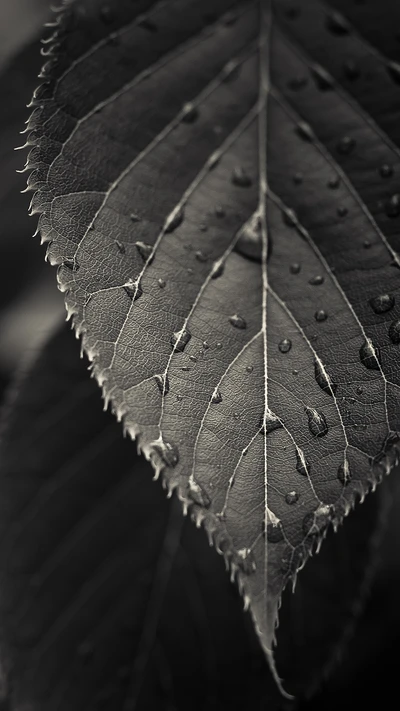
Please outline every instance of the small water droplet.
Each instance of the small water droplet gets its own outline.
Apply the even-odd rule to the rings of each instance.
[[[343,155],[347,155],[351,153],[356,146],[356,142],[354,138],[347,136],[343,136],[339,141],[337,145],[337,150],[339,154]]]
[[[138,20],[137,24],[144,29],[150,32],[156,32],[158,31],[158,27],[155,22],[148,17],[140,17]]]
[[[376,314],[381,314],[385,313],[389,311],[394,307],[395,303],[395,299],[393,295],[389,294],[382,294],[372,298],[369,301],[371,307]]]
[[[135,301],[140,298],[143,292],[141,286],[136,284],[132,279],[130,279],[122,286],[129,297],[129,298]]]
[[[298,220],[295,211],[289,208],[283,208],[282,211],[282,215],[284,223],[290,227],[294,227],[298,225]]]
[[[338,188],[340,184],[340,180],[338,176],[337,175],[333,175],[328,181],[327,186],[332,189],[336,189]]]
[[[317,275],[309,279],[309,284],[312,285],[320,285],[324,283],[324,277],[320,275]]]
[[[204,232],[208,231],[208,227],[205,223],[201,223],[199,226],[199,230],[202,232]]]
[[[120,254],[125,254],[126,252],[125,247],[122,243],[117,240],[115,240],[115,243]]]
[[[131,213],[130,216],[130,220],[134,223],[141,222],[141,217],[140,217],[136,214],[135,213]]]
[[[361,385],[357,387],[356,392],[359,395],[363,394],[364,390],[363,385],[362,387]]]
[[[316,311],[314,315],[317,322],[323,322],[327,320],[328,316],[328,314],[322,309],[320,309]]]
[[[164,395],[168,394],[169,390],[169,380],[168,376],[164,376],[158,374],[154,376],[157,385],[162,395]]]
[[[328,432],[328,426],[325,417],[323,413],[313,408],[309,407],[305,407],[305,411],[307,415],[308,419],[309,430],[314,437],[321,437],[325,436]]]
[[[194,503],[205,508],[209,508],[211,502],[210,498],[205,490],[198,483],[191,479],[189,479],[188,493],[190,497]]]
[[[145,263],[151,257],[153,249],[154,248],[150,245],[140,241],[139,241],[135,243],[137,250]]]
[[[344,74],[346,78],[352,81],[356,80],[360,75],[360,69],[354,59],[349,59],[344,62],[343,68]]]
[[[311,127],[307,122],[303,121],[299,121],[297,124],[295,129],[300,138],[307,141],[314,141],[315,136],[313,131]]]
[[[310,464],[306,458],[302,450],[296,447],[296,471],[303,476],[309,476],[311,468]]]
[[[292,263],[289,268],[290,273],[293,274],[299,274],[301,270],[301,265],[298,263]]]
[[[220,218],[226,217],[225,216],[225,211],[221,205],[217,205],[215,208],[215,215]]]
[[[213,404],[218,404],[222,402],[222,396],[221,392],[217,390],[210,396],[210,402]]]
[[[372,370],[380,370],[380,357],[379,350],[375,348],[370,340],[364,341],[364,342],[359,351],[360,359],[362,363],[367,369]]]
[[[292,372],[293,375],[296,376],[300,373],[299,372],[297,369],[294,369]]]
[[[102,20],[105,24],[110,24],[114,22],[115,18],[115,14],[109,6],[105,6],[101,8],[99,13]]]
[[[240,230],[235,246],[236,251],[252,260],[261,261],[262,255],[262,238],[261,221],[260,216],[255,212]]]
[[[244,548],[237,551],[237,563],[241,569],[244,574],[249,575],[256,571],[256,565],[252,551],[248,548]]]
[[[298,91],[302,89],[307,85],[308,81],[307,77],[305,76],[296,76],[289,80],[287,83],[288,88],[294,91]]]
[[[179,402],[181,402],[183,400],[183,396],[181,394],[177,394],[176,396],[176,400]]]
[[[315,536],[320,535],[329,524],[332,517],[332,507],[325,504],[320,504],[316,510],[308,514],[304,517],[302,526],[304,534],[308,536]]]
[[[302,184],[303,180],[303,174],[299,172],[298,172],[294,174],[293,179],[294,184],[298,185]]]
[[[221,342],[217,342],[215,347],[217,350],[221,350],[222,348],[222,344]]]
[[[196,251],[195,256],[196,260],[202,263],[204,263],[208,261],[208,255],[207,255],[203,252],[201,250],[197,250],[199,251]]]
[[[193,355],[190,355],[189,358],[192,362],[196,363],[197,361],[197,357]]]
[[[238,315],[239,314],[234,314],[233,316],[229,317],[229,321],[232,326],[236,328],[241,330],[246,329],[247,324],[246,323],[245,319]]]
[[[394,61],[390,61],[388,62],[387,62],[386,66],[388,73],[391,78],[396,84],[400,84],[400,64]]]
[[[193,269],[191,268],[187,268],[187,272],[189,276],[193,275]]]
[[[232,172],[231,181],[234,185],[241,187],[250,187],[252,184],[252,180],[250,177],[241,166],[236,166]]]
[[[379,168],[379,172],[381,176],[381,177],[386,178],[391,177],[393,174],[393,167],[389,164],[384,164]]]
[[[368,240],[364,240],[363,245],[363,246],[365,249],[369,249],[371,246],[371,242]]]
[[[221,277],[224,271],[225,266],[223,262],[218,261],[214,263],[213,268],[211,274],[211,278],[214,279]]]
[[[320,388],[325,392],[331,396],[335,393],[337,389],[337,385],[331,380],[319,359],[315,359],[314,363],[314,367],[315,379]]]
[[[184,366],[180,369],[185,372],[189,372],[190,370],[191,369],[187,366]]]
[[[388,333],[389,337],[393,344],[397,344],[396,345],[400,343],[400,320],[395,320],[390,325]]]
[[[253,367],[252,365],[248,365],[246,368],[246,370],[248,373],[252,373],[253,371]]]
[[[334,81],[332,77],[323,67],[318,65],[314,65],[311,69],[312,74],[316,84],[319,90],[324,91],[330,90],[334,88]]]
[[[179,453],[178,449],[175,444],[167,440],[163,440],[154,445],[154,449],[159,456],[160,456],[162,460],[168,467],[173,468],[178,464],[179,460]]]
[[[208,348],[210,347],[208,342],[207,341],[203,341],[202,346],[204,350],[210,349]]]
[[[400,215],[400,194],[394,194],[386,201],[385,206],[385,210],[387,217],[394,218]]]
[[[351,475],[349,463],[347,459],[345,459],[343,463],[340,464],[338,468],[337,477],[340,482],[343,486],[347,486],[349,483],[351,479]]]
[[[158,285],[161,289],[165,288],[166,284],[166,281],[164,279],[160,278],[158,280]]]
[[[180,226],[184,218],[184,207],[179,207],[176,211],[171,214],[167,219],[164,228],[164,233],[168,234],[172,232],[179,226]]]
[[[345,217],[348,213],[348,209],[344,206],[339,206],[337,209],[337,213],[339,217]]]
[[[297,502],[299,498],[299,494],[295,491],[290,491],[292,492],[288,492],[285,497],[285,500],[288,505],[292,505],[296,503]]]
[[[276,543],[282,541],[284,537],[283,532],[282,525],[280,521],[275,522],[277,523],[267,523],[267,540],[271,543]]]
[[[292,344],[291,340],[287,338],[285,338],[280,341],[278,345],[278,348],[281,353],[287,353],[291,350]]]
[[[174,349],[175,352],[183,352],[185,348],[189,342],[191,338],[191,334],[188,329],[184,329],[173,334],[170,341],[171,345]]]
[[[326,21],[326,26],[329,31],[333,34],[340,36],[345,35],[349,33],[351,28],[347,20],[338,12],[334,11],[329,14]]]
[[[183,112],[182,121],[185,123],[194,123],[197,119],[199,115],[199,111],[197,106],[196,106],[191,102],[187,102],[183,107]]]

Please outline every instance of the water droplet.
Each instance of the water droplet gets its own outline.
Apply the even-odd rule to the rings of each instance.
[[[328,187],[332,189],[336,189],[338,188],[340,184],[340,180],[338,176],[334,175],[329,180],[327,184]]]
[[[154,248],[150,245],[140,241],[139,241],[135,243],[137,250],[145,263],[151,257],[153,249]]]
[[[282,353],[287,353],[291,350],[292,344],[291,340],[286,338],[280,341],[278,345],[279,351]]]
[[[296,376],[300,373],[299,372],[297,369],[294,369],[292,372],[293,375]]]
[[[110,7],[106,6],[105,6],[101,8],[99,13],[102,20],[105,24],[111,24],[115,19],[115,14],[111,9]]]
[[[314,65],[311,69],[311,71],[318,89],[322,91],[326,91],[334,88],[334,81],[332,77],[323,67],[318,65]]]
[[[296,471],[303,476],[309,476],[311,468],[311,466],[304,454],[303,451],[296,447]]]
[[[166,221],[164,228],[164,233],[168,234],[174,231],[177,227],[181,225],[184,217],[184,207],[180,207],[169,216]]]
[[[339,206],[337,209],[337,213],[339,217],[345,217],[348,213],[348,209],[344,206]]]
[[[185,123],[194,123],[197,119],[199,115],[199,111],[197,106],[196,106],[191,102],[184,104],[183,111],[182,121]]]
[[[136,214],[135,213],[131,213],[130,216],[130,220],[134,223],[141,222],[141,218]]]
[[[352,81],[356,80],[360,75],[360,69],[355,60],[349,59],[344,62],[343,69],[346,78]]]
[[[381,176],[381,177],[386,178],[391,177],[393,174],[393,167],[389,164],[384,164],[379,168],[379,172]]]
[[[236,60],[229,60],[222,70],[222,82],[227,83],[234,81],[239,78],[241,68],[240,63]]]
[[[141,17],[140,19],[139,17],[137,24],[144,29],[150,32],[156,32],[158,31],[158,27],[154,21],[153,21],[148,17]]]
[[[308,81],[307,77],[305,76],[298,76],[291,79],[287,82],[287,84],[288,88],[294,91],[298,91],[305,87],[307,85]]]
[[[225,216],[225,211],[221,205],[217,205],[215,208],[215,215],[220,218],[226,217]]]
[[[237,563],[241,569],[244,574],[249,575],[256,571],[256,565],[252,551],[248,548],[244,548],[237,551]]]
[[[208,348],[210,347],[208,342],[207,341],[203,341],[202,345],[204,350],[210,349]]]
[[[299,494],[295,491],[290,491],[292,492],[288,492],[285,497],[285,500],[288,505],[292,505],[296,503],[297,502],[299,498]]]
[[[157,385],[162,395],[164,395],[168,394],[169,390],[169,379],[167,375],[166,374],[165,379],[163,375],[158,374],[154,376]]]
[[[308,419],[309,430],[314,437],[321,437],[325,436],[328,432],[328,426],[324,414],[313,408],[309,407],[305,407],[305,411],[307,415]]]
[[[337,384],[333,383],[327,373],[319,359],[315,359],[314,364],[315,380],[321,389],[328,394],[332,396],[336,392],[337,388]]]
[[[280,521],[275,522],[277,523],[267,523],[267,540],[271,543],[276,543],[282,541],[284,537],[283,532],[282,525]]]
[[[400,84],[400,66],[397,62],[393,61],[389,61],[386,65],[387,70],[389,75],[393,81],[397,84]]]
[[[203,252],[201,250],[197,250],[199,251],[196,251],[195,256],[196,260],[202,263],[204,263],[208,261],[208,255],[207,255]]]
[[[363,245],[363,246],[365,249],[369,249],[371,246],[371,242],[368,240],[364,240]]]
[[[364,341],[364,342],[359,351],[360,359],[362,363],[367,369],[372,370],[380,370],[380,357],[379,350],[375,348],[370,340]]]
[[[340,36],[347,35],[350,31],[350,26],[347,20],[338,12],[334,11],[328,15],[326,22],[326,26],[329,31],[333,34]]]
[[[231,325],[238,329],[242,329],[240,330],[246,329],[247,324],[246,323],[245,319],[244,319],[240,316],[237,314],[232,315],[234,316],[229,317],[229,321]]]
[[[246,368],[246,370],[248,373],[252,373],[253,371],[253,367],[252,365],[248,365]]]
[[[320,275],[317,275],[309,279],[309,284],[312,285],[319,285],[323,284],[325,278]]]
[[[196,363],[197,361],[197,357],[193,355],[190,355],[189,358],[192,362]]]
[[[300,549],[293,549],[288,547],[282,557],[281,562],[281,572],[285,574],[290,574],[294,575],[298,569],[302,566],[304,559],[304,552]]]
[[[308,514],[304,517],[302,526],[304,534],[308,536],[313,536],[320,535],[329,524],[332,517],[332,507],[325,504],[320,504],[316,510]]]
[[[400,342],[400,320],[395,320],[390,325],[388,333],[389,337],[393,344],[399,344]]]
[[[337,150],[339,154],[343,155],[347,155],[351,153],[356,146],[356,142],[354,138],[348,136],[344,136],[344,137],[340,139],[337,145]]]
[[[66,259],[62,264],[63,267],[73,272],[77,272],[79,270],[79,266],[76,261],[75,259]]]
[[[388,217],[394,218],[400,215],[400,194],[393,194],[385,204],[385,212]]]
[[[283,429],[283,425],[281,421],[274,413],[268,411],[260,417],[259,426],[261,430],[262,434],[267,435],[279,429]]]
[[[202,232],[204,232],[208,231],[208,227],[205,223],[201,223],[199,226],[199,230]]]
[[[125,247],[122,243],[117,240],[115,240],[115,243],[120,254],[125,254],[126,252]]]
[[[185,372],[189,372],[190,370],[191,369],[187,366],[183,366],[181,370]]]
[[[170,341],[171,345],[174,349],[175,352],[183,352],[185,348],[189,342],[191,338],[191,334],[188,329],[184,329],[173,334]]]
[[[294,174],[293,179],[294,184],[298,185],[302,184],[303,180],[303,174],[299,172],[298,172]]]
[[[214,263],[213,268],[211,274],[211,279],[215,279],[219,278],[223,274],[225,266],[223,262],[218,261]]]
[[[382,314],[387,312],[393,308],[395,304],[395,299],[393,295],[389,294],[381,294],[381,295],[374,297],[369,300],[370,305],[376,314]]]
[[[295,129],[300,138],[307,141],[314,141],[315,136],[313,131],[311,127],[308,123],[304,121],[299,121]]]
[[[221,350],[222,348],[222,344],[221,342],[217,342],[215,347],[217,350]]]
[[[322,309],[320,309],[316,311],[314,315],[317,322],[323,322],[328,318],[328,314]]]
[[[295,211],[289,208],[283,208],[282,210],[282,214],[284,223],[290,227],[294,227],[298,225],[298,220]]]
[[[161,289],[165,288],[166,284],[166,281],[164,279],[160,278],[158,280],[158,285]]]
[[[222,402],[222,395],[220,391],[216,390],[210,397],[210,402],[213,404],[218,404]]]
[[[255,212],[240,230],[235,246],[235,250],[244,256],[256,261],[261,261],[262,255],[262,238],[261,221],[260,216]]]
[[[361,385],[357,387],[356,392],[359,395],[363,394],[364,390],[363,385],[362,387]]]
[[[252,184],[252,180],[250,177],[241,166],[236,166],[232,173],[231,180],[234,185],[241,187],[250,187]]]
[[[299,274],[301,270],[301,265],[298,263],[292,263],[289,268],[291,274]]]
[[[183,400],[183,396],[181,394],[177,394],[176,396],[176,400],[179,402],[181,402]]]
[[[129,298],[135,301],[136,300],[140,298],[143,292],[141,286],[137,284],[131,279],[130,279],[122,286],[129,297]]]
[[[165,440],[161,440],[161,441],[153,445],[155,452],[160,456],[162,460],[168,467],[173,468],[178,464],[179,460],[179,453],[178,449],[174,443]]]
[[[349,483],[351,479],[351,475],[349,463],[347,459],[345,459],[343,463],[340,464],[338,468],[337,477],[340,482],[343,486],[347,486]]]
[[[189,479],[188,493],[190,497],[194,503],[205,508],[209,508],[211,502],[210,498],[205,490],[198,483],[191,479]]]

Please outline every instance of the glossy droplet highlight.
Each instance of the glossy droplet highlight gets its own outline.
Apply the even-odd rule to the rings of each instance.
[[[344,74],[346,78],[352,81],[356,80],[360,75],[360,69],[355,60],[349,59],[344,63],[343,68]]]
[[[333,396],[336,391],[337,386],[330,378],[322,363],[319,359],[315,359],[314,364],[314,369],[315,379],[320,388],[329,395]]]
[[[291,340],[286,338],[282,340],[278,343],[278,348],[281,353],[287,353],[291,350],[292,344]]]
[[[233,316],[229,317],[229,321],[232,326],[236,328],[241,330],[246,329],[247,324],[246,323],[245,319],[238,315],[239,314],[234,314]]]
[[[348,209],[344,206],[339,206],[337,209],[337,215],[340,217],[345,217],[348,213]]]
[[[281,421],[275,414],[270,411],[265,413],[265,416],[261,416],[259,424],[260,430],[261,428],[261,433],[267,435],[279,429],[283,429],[283,425]]]
[[[351,153],[354,149],[356,145],[356,142],[354,138],[348,136],[344,136],[344,137],[340,139],[337,145],[337,150],[339,154],[343,155],[347,155]]]
[[[397,344],[396,345],[400,343],[400,320],[395,320],[397,321],[393,321],[389,328],[388,335],[393,344]]]
[[[205,508],[209,508],[211,502],[210,498],[205,490],[198,483],[191,479],[189,479],[188,493],[190,497],[194,503]]]
[[[214,263],[213,268],[211,274],[211,278],[214,279],[221,277],[224,271],[225,266],[223,262],[218,261]]]
[[[178,464],[179,460],[179,453],[178,449],[174,443],[164,440],[162,440],[153,445],[153,447],[156,452],[160,457],[166,466],[173,468]]]
[[[316,321],[319,322],[324,322],[328,318],[328,314],[323,310],[321,309],[317,311],[316,311],[314,315]]]
[[[323,413],[315,409],[310,407],[306,407],[305,410],[308,420],[308,424],[310,432],[313,436],[319,438],[325,436],[328,432],[328,426],[325,417]]]
[[[347,486],[351,480],[351,476],[350,467],[347,459],[345,459],[343,463],[339,465],[337,475],[337,477],[340,482],[343,486]]]
[[[306,141],[310,141],[310,142],[314,141],[315,136],[313,131],[311,127],[308,123],[304,121],[299,121],[295,129],[300,138]]]
[[[304,517],[302,526],[304,534],[308,536],[319,536],[329,524],[332,517],[332,510],[331,506],[324,504],[320,504],[318,508],[315,511],[311,512]]]
[[[250,187],[252,184],[252,179],[241,166],[236,166],[232,172],[231,181],[234,185],[241,187]]]
[[[393,295],[389,294],[383,294],[378,296],[371,298],[369,302],[371,307],[376,314],[381,314],[385,313],[389,311],[394,307],[395,303],[395,299]]]
[[[309,284],[312,285],[320,285],[324,283],[324,277],[321,276],[321,275],[317,275],[309,279]]]
[[[293,274],[299,274],[301,270],[301,265],[298,263],[292,263],[289,268],[290,273]]]
[[[316,84],[319,90],[323,91],[327,91],[334,88],[334,81],[332,77],[322,66],[318,65],[314,65],[311,69],[312,74]]]
[[[392,176],[393,174],[393,167],[388,164],[384,164],[380,167],[379,172],[382,178],[388,178]]]
[[[347,20],[338,12],[334,11],[328,15],[326,22],[326,26],[328,30],[333,34],[338,36],[342,36],[348,34],[351,28]]]
[[[380,371],[380,357],[379,350],[375,348],[370,340],[366,340],[362,345],[359,351],[360,359],[362,363],[367,369]]]
[[[175,211],[168,217],[163,231],[167,234],[173,232],[176,228],[180,226],[184,218],[184,207],[180,207]]]
[[[217,205],[215,208],[215,215],[220,218],[226,217],[225,216],[225,211],[221,205]]]
[[[306,458],[302,450],[296,447],[296,471],[303,476],[309,476],[311,468],[310,464]]]
[[[386,66],[388,73],[391,78],[396,84],[400,84],[400,66],[397,62],[393,61],[389,61]]]
[[[169,380],[168,376],[158,375],[154,375],[157,386],[160,391],[162,395],[164,395],[168,394],[169,390]]]
[[[327,186],[331,189],[336,189],[338,188],[340,184],[340,180],[338,176],[334,175],[336,176],[332,176],[328,181]]]
[[[165,288],[166,284],[166,281],[164,279],[160,278],[159,277],[157,284],[158,282],[158,286],[162,289]]]
[[[249,575],[256,571],[256,565],[253,553],[250,548],[244,548],[237,551],[237,558],[235,562],[241,569],[244,574]]]
[[[393,194],[385,204],[385,211],[387,216],[391,218],[399,217],[400,213],[400,194]]]
[[[123,286],[123,287],[129,298],[135,301],[141,297],[143,293],[141,286],[135,282],[130,278]]]
[[[151,245],[145,243],[140,241],[139,241],[135,243],[135,245],[137,250],[140,255],[145,262],[151,257],[153,249]]]
[[[210,402],[213,404],[218,404],[222,402],[222,396],[221,392],[217,390],[210,396]]]
[[[272,522],[267,524],[267,529],[266,533],[268,542],[273,543],[277,543],[283,540],[284,536],[281,522],[277,521],[276,523]]]
[[[246,368],[247,373],[252,373],[253,371],[253,367],[252,365],[248,365]]]
[[[292,492],[288,492],[285,497],[285,500],[288,505],[293,505],[297,502],[299,498],[299,494],[295,491],[290,491]]]
[[[194,123],[197,119],[199,115],[199,111],[197,107],[191,102],[187,102],[183,107],[183,112],[182,121],[185,123]]]
[[[252,260],[261,262],[262,256],[262,237],[261,220],[258,214],[254,213],[248,221],[242,227],[239,232],[235,247],[235,251]]]
[[[183,352],[185,348],[189,342],[191,338],[191,334],[188,329],[184,329],[180,331],[172,334],[170,342],[175,352]]]

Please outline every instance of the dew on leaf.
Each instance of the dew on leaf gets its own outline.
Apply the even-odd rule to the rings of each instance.
[[[319,285],[323,284],[324,280],[324,277],[320,275],[317,275],[309,279],[309,284],[312,285]]]
[[[292,344],[291,340],[287,338],[285,338],[280,341],[278,345],[278,348],[281,353],[287,353],[291,350]]]
[[[309,476],[311,467],[302,450],[296,447],[296,471],[303,476]]]
[[[226,215],[225,211],[221,205],[217,205],[215,208],[215,215],[220,218],[222,218]]]
[[[395,299],[393,295],[389,294],[382,294],[372,298],[369,301],[371,307],[376,314],[382,314],[387,312],[393,308],[395,304]]]
[[[316,311],[314,315],[317,322],[323,322],[328,318],[328,314],[322,309],[320,309]]]
[[[354,138],[347,136],[343,136],[339,141],[337,145],[337,150],[339,154],[343,155],[347,155],[351,153],[356,146],[356,142]]]
[[[192,362],[196,363],[197,361],[197,357],[193,355],[190,355],[189,358]]]
[[[363,394],[364,390],[363,385],[362,387],[361,385],[357,387],[356,392],[359,395]]]
[[[290,491],[292,492],[288,492],[285,497],[285,500],[288,505],[292,505],[296,503],[297,502],[299,498],[299,494],[295,491]]]
[[[315,536],[320,535],[329,524],[332,518],[332,507],[326,504],[320,504],[316,510],[307,514],[304,518],[302,526],[304,534],[310,536]]]
[[[174,348],[175,352],[183,352],[185,348],[189,342],[191,338],[191,333],[187,328],[172,334],[170,342],[172,347]]]
[[[183,109],[182,121],[186,123],[194,123],[197,119],[199,115],[199,111],[197,107],[191,102],[187,102],[189,103],[184,104]]]
[[[244,318],[237,314],[235,314],[228,318],[230,319],[229,320],[230,324],[234,327],[241,330],[246,329],[247,324]]]
[[[371,341],[367,340],[361,345],[359,352],[361,362],[367,369],[372,370],[380,370],[380,354],[378,349],[374,347]]]
[[[163,278],[159,278],[157,284],[158,282],[158,286],[162,289],[165,288],[166,284],[166,282]]]
[[[213,404],[218,404],[222,402],[222,395],[220,391],[216,390],[210,397],[210,402]]]
[[[215,347],[217,350],[221,350],[222,348],[222,344],[221,342],[217,342]]]
[[[168,467],[173,468],[178,464],[179,460],[179,453],[178,449],[175,444],[166,440],[162,440],[153,445],[155,452],[160,456],[162,460]]]
[[[252,549],[244,548],[237,551],[237,564],[246,575],[250,575],[256,571],[256,565],[253,554],[251,550]]]
[[[315,379],[320,388],[325,392],[332,396],[336,392],[337,386],[336,384],[332,382],[322,364],[319,359],[315,359],[314,364],[314,369]]]
[[[208,261],[208,255],[206,255],[203,251],[199,250],[197,252],[196,250],[195,256],[196,260],[202,263],[204,263]]]
[[[391,177],[393,174],[393,167],[389,164],[384,164],[379,168],[379,172],[381,176],[381,177],[386,178]]]
[[[248,373],[252,373],[253,371],[253,367],[252,365],[248,365],[246,368],[246,370]]]
[[[169,216],[166,221],[164,228],[164,232],[167,234],[172,232],[179,226],[180,226],[184,218],[184,207],[180,207]]]
[[[282,541],[284,537],[281,522],[277,521],[278,522],[272,522],[267,524],[267,530],[266,532],[267,536],[267,540],[271,543],[276,543]]]
[[[389,337],[393,344],[397,344],[396,345],[400,343],[400,320],[396,320],[391,323],[391,324],[388,331]]]
[[[260,216],[255,212],[240,230],[238,236],[235,246],[235,251],[255,261],[261,261],[262,255],[262,240],[261,221]]]
[[[360,75],[360,69],[355,60],[349,59],[347,60],[346,60],[343,66],[344,73],[347,79],[352,80],[352,81],[357,79]]]
[[[241,187],[250,187],[252,184],[252,179],[241,166],[236,166],[232,173],[231,180],[234,185]]]
[[[339,217],[345,217],[348,213],[348,209],[344,206],[339,206],[337,209],[337,213]]]
[[[333,78],[322,66],[318,65],[314,65],[311,69],[311,71],[318,89],[322,91],[326,91],[334,88],[334,82]]]
[[[369,249],[371,246],[371,242],[368,240],[364,240],[363,245],[363,246],[365,249]]]
[[[154,21],[147,17],[140,17],[137,24],[144,29],[148,31],[153,33],[158,31],[158,27]]]
[[[307,415],[309,429],[311,433],[314,437],[321,437],[325,436],[328,432],[328,426],[325,417],[323,413],[311,407],[305,407],[305,411]]]
[[[333,11],[329,14],[326,21],[326,26],[329,31],[333,34],[338,36],[342,36],[348,34],[351,28],[347,20],[338,12]]]
[[[213,268],[211,274],[211,279],[216,279],[223,275],[224,269],[224,263],[220,261],[218,261],[214,263]]]
[[[302,184],[303,180],[303,174],[299,172],[298,172],[294,174],[293,179],[294,184],[298,185]]]
[[[207,509],[210,506],[211,502],[210,498],[205,490],[196,482],[190,478],[188,488],[188,493],[190,497],[194,503]]]
[[[126,250],[125,251],[125,246],[120,242],[117,240],[115,240],[115,243],[120,254],[125,254]]]
[[[298,263],[292,263],[289,268],[291,274],[299,274],[299,273],[301,269],[301,265]]]
[[[202,345],[204,350],[210,349],[208,348],[210,347],[208,342],[207,341],[203,341]]]
[[[122,286],[129,297],[129,298],[135,301],[136,300],[140,298],[143,292],[141,286],[135,282],[131,279],[130,279]]]
[[[388,62],[387,62],[386,66],[388,73],[391,78],[396,84],[400,84],[400,64],[394,61],[390,61]]]
[[[338,188],[340,184],[340,180],[338,176],[334,175],[336,176],[332,176],[328,181],[327,186],[332,189],[336,189]]]
[[[181,402],[183,400],[183,396],[181,394],[177,394],[176,396],[176,400],[179,402]]]
[[[343,486],[347,486],[349,483],[351,479],[351,475],[349,463],[347,459],[345,459],[343,463],[340,464],[338,468],[337,477],[340,482]]]
[[[130,220],[134,223],[140,222],[141,220],[141,219],[137,214],[133,213],[131,213],[130,216]]]
[[[267,411],[260,419],[259,426],[261,430],[262,434],[266,434],[267,435],[275,431],[275,430],[282,429],[283,425],[281,421],[273,412]]]
[[[385,206],[385,212],[388,217],[393,218],[400,216],[400,194],[394,194],[386,201]]]
[[[162,395],[164,395],[168,394],[169,390],[169,379],[167,375],[165,377],[162,375],[158,374],[154,376],[157,385]]]
[[[313,131],[311,127],[307,122],[303,121],[299,121],[297,124],[295,129],[300,138],[307,141],[314,141],[315,136]]]

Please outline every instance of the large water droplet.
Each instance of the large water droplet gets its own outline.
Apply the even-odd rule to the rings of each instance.
[[[145,263],[151,257],[153,249],[151,245],[147,244],[143,242],[139,241],[135,243],[136,248]]]
[[[304,534],[308,536],[315,536],[320,535],[329,524],[332,518],[332,507],[326,504],[320,504],[316,510],[308,514],[304,517],[302,526]]]
[[[220,391],[216,389],[210,397],[210,402],[213,404],[218,404],[222,402],[222,395]]]
[[[400,342],[400,320],[396,320],[391,323],[391,324],[389,328],[388,334],[393,344],[399,344]]]
[[[338,468],[337,477],[340,482],[343,486],[347,486],[351,479],[351,475],[349,463],[347,459],[345,459],[343,463],[340,464]]]
[[[328,426],[324,414],[315,409],[310,407],[306,407],[305,409],[308,419],[309,430],[314,437],[321,437],[325,436],[328,432]]]
[[[229,321],[231,325],[238,329],[246,329],[247,324],[246,323],[245,319],[238,315],[239,314],[234,314],[233,316],[229,317]]]
[[[158,283],[159,288],[164,289],[166,285],[166,283],[165,279],[161,278],[159,278],[157,283]]]
[[[385,211],[388,217],[393,218],[400,216],[400,194],[394,194],[389,198],[385,204]]]
[[[337,209],[337,215],[340,217],[345,217],[348,213],[348,209],[344,206],[339,206]]]
[[[235,250],[239,253],[255,261],[261,261],[262,257],[262,240],[261,217],[255,212],[240,230],[235,247]]]
[[[389,294],[381,294],[381,295],[371,298],[369,302],[373,310],[377,314],[382,314],[387,312],[392,309],[395,304],[395,299],[393,295]]]
[[[281,421],[275,414],[268,410],[260,419],[259,426],[261,429],[262,433],[267,435],[278,429],[282,429],[283,425]]]
[[[292,344],[291,340],[287,338],[281,340],[278,345],[278,348],[281,353],[287,353],[291,350]]]
[[[129,297],[129,298],[135,301],[136,300],[140,298],[143,292],[141,286],[135,282],[131,279],[130,279],[122,286]]]
[[[320,275],[317,275],[309,279],[309,284],[312,285],[320,285],[324,283],[324,277]]]
[[[337,151],[342,155],[347,155],[351,153],[356,146],[356,142],[354,138],[348,136],[344,136],[344,137],[340,139],[337,145]]]
[[[191,338],[191,334],[188,329],[184,329],[173,334],[170,341],[172,347],[174,348],[175,352],[183,352]]]
[[[292,505],[296,503],[297,502],[299,498],[299,494],[295,491],[290,491],[292,492],[288,492],[285,497],[285,500],[288,505]]]
[[[280,521],[275,522],[277,523],[273,522],[267,524],[267,540],[271,543],[276,543],[282,541],[284,537],[283,532],[282,525]]]
[[[337,175],[333,175],[328,181],[327,186],[332,189],[336,189],[338,188],[340,184],[340,180],[338,176]]]
[[[334,88],[334,81],[332,77],[322,66],[318,65],[314,65],[311,69],[311,71],[318,89],[322,91],[326,91]]]
[[[320,388],[325,392],[332,396],[333,396],[337,388],[337,384],[333,383],[319,359],[315,359],[314,364],[315,379]]]
[[[160,456],[162,460],[168,467],[173,468],[178,464],[179,460],[179,453],[178,449],[175,444],[167,440],[163,440],[153,445],[155,452]]]
[[[167,219],[164,228],[165,234],[173,232],[182,222],[184,217],[184,207],[180,207],[170,215]]]
[[[199,115],[199,111],[197,107],[191,102],[187,102],[183,107],[183,112],[182,121],[186,123],[194,123],[197,119]]]
[[[209,508],[211,502],[210,498],[205,490],[196,482],[192,479],[189,479],[188,493],[193,502],[200,506],[205,508]]]
[[[362,345],[359,351],[360,359],[362,363],[367,369],[372,370],[380,370],[380,354],[378,349],[374,347],[371,341],[367,339]]]
[[[326,21],[326,26],[329,31],[333,34],[340,36],[347,35],[350,31],[351,27],[346,19],[338,12],[334,11],[329,14]]]
[[[252,180],[250,177],[241,166],[237,166],[233,169],[231,180],[234,185],[241,187],[250,187],[252,184]]]
[[[311,468],[310,464],[306,458],[303,451],[296,447],[296,471],[303,476],[309,476]]]

